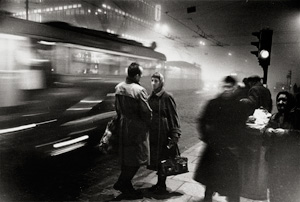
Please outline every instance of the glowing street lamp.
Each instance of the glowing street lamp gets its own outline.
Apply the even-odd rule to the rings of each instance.
[[[165,34],[169,31],[169,27],[165,24],[163,25],[162,26],[161,32],[164,34]]]

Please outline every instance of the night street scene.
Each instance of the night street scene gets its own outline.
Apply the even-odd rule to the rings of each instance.
[[[129,201],[145,202],[156,201],[201,202],[300,202],[300,0],[295,0],[0,0],[0,202],[34,202],[71,201],[90,202]]]

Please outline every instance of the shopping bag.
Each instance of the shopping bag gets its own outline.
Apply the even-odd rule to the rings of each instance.
[[[161,167],[162,175],[164,176],[168,176],[181,174],[189,172],[188,169],[188,159],[189,158],[180,156],[178,145],[176,144],[177,149],[177,154],[175,157],[171,157],[167,159],[161,161]]]

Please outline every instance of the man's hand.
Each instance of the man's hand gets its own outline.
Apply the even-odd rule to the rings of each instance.
[[[267,128],[265,132],[269,137],[274,136],[280,137],[286,134],[287,132],[287,130],[286,129],[278,128],[277,129],[271,128]]]
[[[276,131],[275,132],[276,136],[279,136],[280,137],[286,134],[287,132],[287,130],[286,129],[278,128],[274,130]]]

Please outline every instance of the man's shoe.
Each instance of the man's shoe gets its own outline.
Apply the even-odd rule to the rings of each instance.
[[[126,191],[126,186],[124,186],[121,182],[117,181],[113,186],[114,189],[122,192]]]
[[[167,189],[165,185],[159,185],[157,184],[148,189],[152,192],[152,193],[160,195],[160,194],[164,194],[167,193]]]

